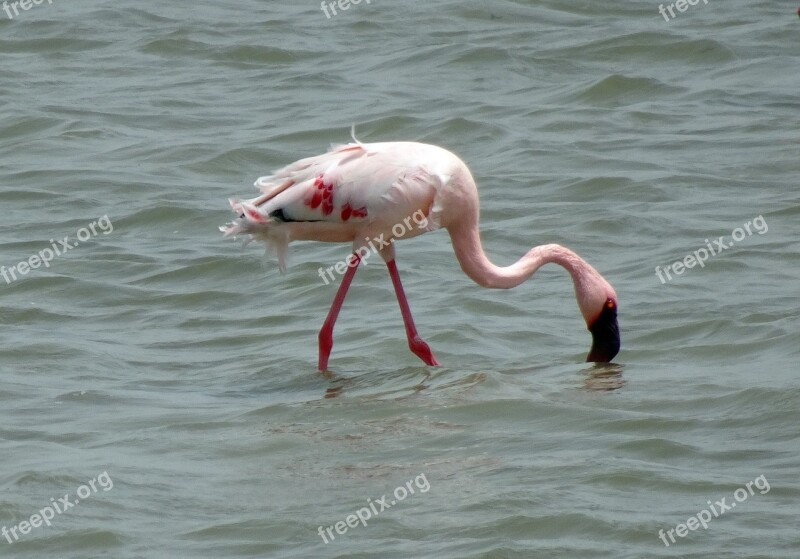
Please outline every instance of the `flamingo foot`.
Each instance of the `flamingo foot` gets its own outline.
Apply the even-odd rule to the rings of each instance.
[[[440,366],[440,364],[433,353],[428,344],[417,335],[409,339],[409,346],[410,350],[429,366]]]

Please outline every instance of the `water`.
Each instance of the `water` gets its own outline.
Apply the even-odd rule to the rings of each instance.
[[[0,264],[8,269],[64,239],[79,245],[9,282],[0,279],[0,450],[0,527],[17,528],[18,541],[0,536],[2,557],[242,557],[649,558],[653,557],[794,558],[798,556],[798,298],[798,86],[795,7],[768,1],[703,2],[665,22],[655,2],[363,2],[327,19],[318,2],[55,2],[0,18]],[[583,364],[590,342],[564,271],[550,266],[511,292],[481,289],[462,275],[444,231],[400,242],[397,257],[418,326],[444,366],[428,369],[408,351],[385,267],[370,264],[358,274],[337,326],[330,375],[316,372],[316,335],[336,288],[323,285],[316,271],[347,256],[347,246],[295,243],[285,276],[254,246],[243,249],[216,229],[230,218],[226,198],[250,194],[255,177],[347,138],[353,122],[362,141],[417,140],[444,145],[468,162],[482,191],[482,240],[494,261],[508,265],[536,243],[567,244],[601,270],[619,292],[623,349],[612,366]],[[767,227],[663,283],[656,273],[761,216]],[[738,505],[681,538],[675,527],[721,500]],[[81,502],[39,527],[20,525],[64,496]],[[347,518],[373,503],[376,516],[350,527]]]

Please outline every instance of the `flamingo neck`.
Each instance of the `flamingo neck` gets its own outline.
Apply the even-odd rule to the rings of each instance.
[[[538,269],[549,263],[557,264],[567,270],[572,278],[578,306],[585,321],[590,328],[597,321],[607,300],[616,301],[616,294],[613,288],[591,265],[569,249],[556,244],[541,245],[532,248],[516,262],[506,267],[497,266],[488,259],[481,244],[477,223],[451,227],[449,230],[457,259],[466,275],[478,284],[490,288],[508,289],[515,287],[533,276]]]
[[[490,288],[509,289],[517,286],[531,277],[540,268],[546,264],[553,263],[560,265],[570,273],[577,287],[585,283],[584,276],[597,274],[591,266],[571,250],[556,244],[541,245],[532,248],[516,262],[508,266],[498,266],[491,262],[483,250],[478,229],[474,227],[466,230],[451,230],[450,233],[455,253],[463,271],[479,285]]]

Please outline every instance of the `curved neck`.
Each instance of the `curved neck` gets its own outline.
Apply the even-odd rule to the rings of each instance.
[[[463,271],[474,281],[483,287],[507,289],[515,287],[533,276],[538,269],[548,263],[558,264],[570,273],[578,306],[587,324],[591,326],[599,317],[605,304],[609,299],[616,301],[616,294],[612,286],[588,263],[571,250],[556,244],[550,244],[533,247],[515,263],[504,267],[497,266],[488,259],[481,245],[477,222],[468,222],[448,228],[457,258]]]
[[[571,275],[577,291],[582,285],[584,275],[593,275],[598,274],[591,266],[572,251],[557,244],[541,245],[532,248],[516,262],[506,267],[497,266],[489,260],[483,249],[477,227],[465,227],[463,228],[451,228],[449,231],[456,256],[463,271],[474,281],[483,287],[506,289],[515,287],[528,279],[542,266],[549,263],[555,263],[566,269]]]

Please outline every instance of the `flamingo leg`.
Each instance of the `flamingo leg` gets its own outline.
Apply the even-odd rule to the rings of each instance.
[[[318,365],[320,371],[326,371],[330,354],[333,346],[333,329],[343,303],[356,272],[361,261],[360,257],[357,253],[353,253],[352,260],[352,265],[349,265],[334,299],[326,319],[319,333],[319,358]]]
[[[386,262],[392,282],[399,304],[404,323],[410,349],[415,354],[429,366],[436,366],[440,365],[429,346],[418,334],[400,278],[395,259],[391,259]]]

